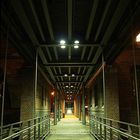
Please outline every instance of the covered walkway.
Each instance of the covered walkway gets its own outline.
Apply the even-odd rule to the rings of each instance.
[[[138,20],[140,16],[140,0],[48,0],[1,0],[0,53],[0,140],[43,140],[47,139],[52,140],[86,140],[95,138],[99,140],[140,140],[140,20]]]
[[[89,125],[82,125],[82,123],[79,119],[72,115],[68,115],[70,116],[66,116],[65,118],[61,119],[61,121],[56,125],[51,126],[50,135],[45,139],[48,140],[91,140],[94,138],[92,137],[91,136],[89,130]]]

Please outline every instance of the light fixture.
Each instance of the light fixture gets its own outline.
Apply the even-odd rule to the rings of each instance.
[[[136,42],[140,42],[140,32],[136,37]]]
[[[79,44],[79,41],[77,40],[74,41],[75,44]]]
[[[61,48],[64,49],[67,47],[65,45],[61,45]]]
[[[76,74],[72,74],[72,77],[76,76],[74,75]]]
[[[61,40],[60,43],[62,45],[66,44],[65,43],[65,40]]]
[[[73,87],[73,85],[70,86]]]
[[[54,95],[54,91],[50,93],[52,94],[51,95],[53,96]]]
[[[75,50],[76,49],[79,48],[79,45],[74,45]]]
[[[65,74],[63,75],[66,77],[69,75]]]
[[[68,85],[65,86],[68,88]]]

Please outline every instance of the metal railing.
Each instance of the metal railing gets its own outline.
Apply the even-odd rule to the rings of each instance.
[[[90,132],[96,139],[101,140],[140,140],[140,137],[139,132],[140,126],[124,122],[111,119],[107,118],[99,117],[92,115],[90,115]]]
[[[45,138],[50,132],[50,119],[49,115],[46,115],[46,116],[34,118],[35,119],[31,119],[24,121],[22,121],[7,125],[3,126],[2,131],[2,132],[1,136],[2,140],[11,140],[16,138],[22,140],[41,140]]]

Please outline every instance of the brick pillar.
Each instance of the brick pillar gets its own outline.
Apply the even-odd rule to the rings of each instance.
[[[106,85],[106,95],[105,99],[106,115],[107,118],[111,118],[117,120],[119,120],[119,98],[118,93],[119,95],[118,88],[118,80],[117,69],[112,67],[111,68],[107,68],[105,73]]]
[[[34,116],[34,73],[32,69],[25,69],[24,71],[23,69],[21,76],[22,74],[21,78],[22,76],[21,80],[23,80],[19,82],[21,82],[21,88],[20,90],[21,94],[21,98],[20,113],[20,120],[24,120],[33,118]]]

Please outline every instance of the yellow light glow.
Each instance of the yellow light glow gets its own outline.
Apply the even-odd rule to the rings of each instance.
[[[140,32],[136,37],[136,42],[140,42]]]
[[[54,91],[50,93],[52,94],[51,95],[53,96],[54,95]]]
[[[68,108],[67,110],[67,114],[72,114],[72,112],[71,108]]]

